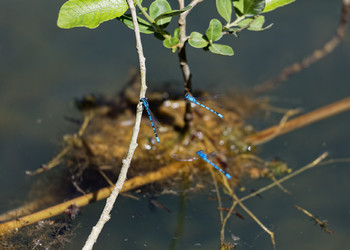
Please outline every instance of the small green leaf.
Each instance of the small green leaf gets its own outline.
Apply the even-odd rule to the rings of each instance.
[[[179,38],[180,29],[178,28],[177,27],[174,31],[173,36]]]
[[[150,5],[149,10],[149,15],[155,20],[160,16],[165,13],[170,12],[172,11],[170,4],[165,0],[156,0]],[[167,17],[156,21],[156,24],[160,26],[165,27],[170,23],[171,19],[171,17]]]
[[[220,55],[230,56],[234,55],[234,51],[233,50],[230,46],[218,44],[211,44],[209,47],[209,49],[212,53]]]
[[[179,36],[180,30],[181,29],[177,28],[174,30],[173,37],[179,39]],[[178,47],[177,45],[176,47],[172,47],[172,52],[175,53]]]
[[[206,32],[206,34],[207,38],[211,41],[215,41],[219,40],[222,36],[222,25],[220,21],[216,19],[212,19],[210,22],[209,26]]]
[[[170,37],[172,38],[165,39],[163,42],[164,47],[169,48],[173,48],[177,47],[177,46],[179,43],[179,39],[175,37]]]
[[[188,41],[191,46],[195,48],[201,48],[205,47],[210,43],[204,38],[206,37],[202,34],[198,32],[192,32]]]
[[[248,25],[250,26],[246,28],[249,30],[254,31],[262,31],[267,29],[271,27],[274,24],[271,24],[265,27],[262,27],[265,21],[265,17],[264,16],[258,16],[255,21],[254,18],[247,18],[238,23],[238,26],[242,28],[246,27]]]
[[[254,16],[260,14],[264,10],[265,6],[265,0],[233,0],[234,7],[236,12],[237,16],[244,16],[242,15],[250,16]]]
[[[69,0],[63,4],[59,12],[57,23],[58,27],[67,29],[77,27],[86,27],[92,29],[98,27],[102,23],[106,21],[111,20],[124,14],[128,10],[128,5],[125,0]]]
[[[216,7],[217,9],[219,14],[229,23],[231,22],[232,10],[232,0],[216,0]]]
[[[184,12],[192,8],[192,5],[191,7],[190,5],[180,10],[174,10],[166,12],[156,17],[155,20],[156,21],[166,18],[174,16],[179,15]]]
[[[152,25],[145,20],[139,17],[137,17],[138,22],[140,31],[141,33],[150,34],[154,33],[154,30]],[[133,20],[132,22],[132,17],[130,14],[126,14],[116,18],[129,28],[132,29],[134,29]]]
[[[264,13],[267,12],[274,10],[277,8],[278,8],[291,3],[295,1],[296,0],[265,0],[266,2],[265,7],[263,11]]]

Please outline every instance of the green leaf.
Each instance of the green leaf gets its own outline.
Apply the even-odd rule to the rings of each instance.
[[[192,32],[188,41],[191,46],[195,48],[201,48],[205,47],[210,43],[204,38],[206,37],[202,34],[198,32]]]
[[[154,33],[154,30],[152,25],[145,20],[139,17],[137,17],[138,22],[140,31],[141,33],[150,34]],[[134,29],[133,20],[132,22],[132,17],[130,14],[126,14],[116,18],[129,28],[132,29]]]
[[[267,29],[271,27],[274,24],[271,24],[265,27],[262,27],[265,21],[265,17],[264,16],[260,16],[254,20],[254,18],[247,18],[238,23],[238,26],[242,28],[246,27],[248,25],[250,26],[246,28],[249,30],[254,31],[262,31]],[[250,25],[248,24],[251,23]]]
[[[173,37],[179,39],[179,36],[180,30],[181,29],[177,28],[174,30]],[[178,47],[177,45],[176,47],[172,47],[172,52],[175,53]]]
[[[233,50],[230,46],[218,44],[212,44],[209,46],[209,50],[213,53],[215,54],[222,55],[230,56],[234,55],[234,51]]]
[[[296,0],[265,0],[266,2],[265,7],[263,11],[264,13],[267,12],[274,10],[277,8],[278,8],[291,3],[295,1]]]
[[[156,0],[150,5],[149,10],[149,15],[155,20],[160,16],[165,13],[170,12],[172,11],[170,4],[165,0]],[[171,19],[171,17],[166,17],[156,21],[156,24],[160,26],[165,27],[170,23]]]
[[[250,16],[254,16],[260,14],[264,10],[265,6],[265,0],[233,0],[235,11],[238,16],[244,16],[242,15]]]
[[[177,27],[174,31],[173,36],[179,38],[180,29],[178,28]]]
[[[179,39],[176,37],[170,37],[172,38],[165,39],[163,42],[164,47],[169,48],[176,48],[179,43]]]
[[[210,22],[209,26],[206,32],[206,34],[207,38],[211,41],[215,41],[219,40],[222,36],[222,25],[220,21],[216,19],[212,19]]]
[[[86,27],[92,29],[98,27],[102,23],[106,21],[111,20],[124,14],[128,10],[128,5],[125,0],[70,0],[63,4],[59,12],[57,23],[58,27],[67,29],[75,27]]]
[[[232,10],[232,3],[231,5],[232,0],[216,0],[216,7],[218,11],[219,14],[229,23],[231,22]]]
[[[186,7],[180,10],[174,10],[166,12],[160,15],[155,18],[155,21],[157,21],[165,18],[174,16],[179,15],[184,12],[192,8],[193,7],[189,5],[189,6]]]

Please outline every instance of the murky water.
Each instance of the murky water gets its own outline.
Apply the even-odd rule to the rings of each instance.
[[[77,127],[64,120],[64,116],[77,116],[72,99],[88,93],[116,93],[128,77],[129,68],[138,64],[132,33],[117,22],[109,22],[94,30],[79,29],[61,30],[56,27],[56,19],[59,8],[63,1],[53,3],[41,0],[33,2],[2,0],[0,4],[0,123],[1,207],[1,211],[5,211],[11,206],[7,202],[20,193],[27,180],[24,170],[32,170],[51,159],[60,149],[62,135],[76,131]],[[192,48],[188,52],[195,87],[220,92],[227,89],[250,87],[276,74],[285,66],[304,57],[314,49],[319,47],[333,35],[339,19],[340,1],[324,1],[300,1],[267,15],[267,22],[274,22],[273,29],[259,33],[244,32],[239,39],[225,39],[234,49],[236,54],[232,57],[219,57]],[[308,171],[283,185],[293,194],[287,195],[276,188],[262,194],[262,199],[257,198],[249,200],[245,203],[267,226],[275,232],[278,249],[340,249],[349,244],[349,203],[346,195],[350,190],[348,182],[349,164],[333,164]],[[136,201],[121,196],[110,220],[96,245],[96,249],[168,249],[172,243],[179,211],[180,197],[164,196],[158,199],[172,211],[171,215],[162,210],[150,211],[147,198]],[[344,42],[332,54],[286,82],[277,90],[267,93],[275,105],[287,108],[302,107],[306,112],[348,96],[350,92],[350,44],[348,34]],[[278,156],[295,169],[307,164],[325,151],[330,152],[330,158],[350,157],[348,142],[350,138],[348,130],[350,120],[347,112],[280,137],[258,148],[261,157],[268,159]],[[178,249],[218,249],[220,224],[216,201],[209,200],[207,195],[189,197],[186,204],[184,230],[177,246]],[[148,85],[150,90],[166,81],[181,89],[181,76],[176,57],[149,36],[143,39],[148,72]],[[233,216],[227,227],[227,237],[238,236],[240,249],[272,249],[269,237],[247,215],[243,222]],[[83,215],[79,218],[81,226],[68,249],[80,248],[92,226],[96,223],[105,202],[99,202],[83,208]],[[328,219],[329,228],[336,232],[330,236],[323,232],[301,212],[293,207],[296,203],[323,219]],[[195,16],[197,23],[193,24],[194,29],[204,30],[208,24],[201,24],[202,17]],[[270,182],[262,181],[247,184],[247,188],[257,189]],[[279,120],[258,124],[262,128]],[[214,3],[202,3],[209,6]],[[217,17],[214,11],[211,16]]]

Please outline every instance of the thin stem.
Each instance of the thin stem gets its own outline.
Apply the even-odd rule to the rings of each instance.
[[[236,31],[236,33],[240,32],[245,29],[247,28],[256,21],[259,16],[260,15],[256,15],[248,24],[241,28]]]
[[[211,175],[213,180],[216,192],[216,194],[218,202],[218,207],[222,207],[222,203],[220,194],[220,190],[217,182],[216,176],[212,168],[210,168]],[[223,212],[221,209],[219,212],[220,216],[220,221],[222,225],[223,222]]]
[[[246,207],[236,195],[237,194],[233,193],[232,196],[236,203],[237,202],[240,206],[255,222],[265,231],[270,235],[271,241],[274,249],[276,249],[276,245],[274,236],[274,232],[270,231],[253,213]]]
[[[165,33],[163,29],[159,27],[154,19],[150,16],[148,14],[142,6],[140,2],[138,0],[136,1],[135,1],[137,6],[148,21],[153,25],[157,32],[158,33],[162,35],[165,39],[170,38],[171,36]]]
[[[281,183],[294,177],[305,171],[314,167],[318,165],[322,165],[319,163],[328,156],[328,152],[325,152],[312,162],[309,164],[284,177],[278,180],[277,180],[270,184],[262,188],[257,191],[250,194],[244,197],[239,199],[240,202],[242,202],[263,192],[268,190],[277,185],[281,184]]]
[[[92,249],[94,244],[103,228],[105,223],[111,218],[110,213],[117,198],[121,190],[126,179],[127,173],[134,153],[138,145],[137,142],[141,121],[143,109],[142,103],[140,101],[137,106],[136,116],[135,123],[133,128],[132,137],[129,146],[128,152],[126,158],[122,162],[122,167],[117,181],[113,190],[111,194],[108,198],[104,209],[97,224],[93,228],[89,236],[84,245],[83,250]],[[145,97],[146,89],[147,89],[146,82],[146,73],[145,58],[143,54],[142,44],[140,34],[135,7],[133,1],[134,0],[127,0],[131,13],[133,21],[137,52],[139,57],[139,61],[140,69],[141,80],[140,99]]]
[[[225,227],[227,222],[231,215],[233,210],[234,210],[237,204],[236,200],[235,202],[234,200],[222,223],[221,229],[220,232],[220,238],[221,242],[224,242],[225,231]]]
[[[192,93],[192,84],[191,80],[192,76],[190,70],[187,59],[185,46],[188,38],[186,34],[186,18],[190,11],[190,9],[180,14],[178,23],[179,25],[179,39],[180,43],[178,49],[178,55],[180,67],[183,75],[184,81],[184,96]],[[184,130],[187,131],[191,126],[191,122],[193,119],[191,104],[189,101],[186,101],[186,108],[184,118],[185,125]],[[179,9],[183,9],[185,7],[184,0],[178,0],[179,5]],[[190,4],[192,8],[202,0],[193,0]]]
[[[239,17],[238,17],[235,21],[229,24],[225,25],[225,28],[229,29],[230,28],[234,26],[237,26],[239,22],[241,22],[244,18],[245,20],[245,17],[247,16],[243,15]]]
[[[41,173],[45,171],[47,171],[55,167],[61,163],[62,159],[62,157],[68,153],[71,148],[71,145],[68,145],[57,155],[52,159],[49,163],[41,165],[42,166],[34,171],[26,171],[25,173],[30,176],[32,176]]]

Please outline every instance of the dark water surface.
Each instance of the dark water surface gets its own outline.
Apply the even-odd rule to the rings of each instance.
[[[6,211],[9,207],[8,201],[22,195],[21,188],[28,180],[23,171],[36,169],[39,165],[48,161],[60,150],[62,135],[76,131],[76,127],[63,119],[64,115],[77,115],[72,99],[90,93],[113,93],[118,91],[128,77],[129,68],[138,64],[133,33],[117,22],[109,22],[94,30],[81,29],[61,30],[56,27],[57,14],[62,1],[53,2],[40,0],[34,1],[2,0],[0,4],[0,175],[1,212]],[[272,29],[260,33],[244,32],[237,38],[223,40],[232,46],[236,54],[232,57],[215,56],[200,50],[188,49],[188,55],[195,87],[220,92],[227,89],[246,89],[277,74],[283,67],[302,58],[314,49],[322,46],[334,33],[339,20],[341,1],[319,1],[303,0],[265,16],[268,23],[274,22]],[[255,198],[244,203],[276,234],[277,249],[343,249],[350,244],[349,164],[336,164],[320,167],[305,173],[287,182],[284,186],[293,193],[288,196],[275,188],[263,194],[263,199]],[[168,249],[171,244],[176,226],[179,198],[175,196],[163,196],[158,199],[173,211],[170,215],[163,211],[150,212],[147,199],[137,201],[121,197],[94,249]],[[286,108],[301,107],[306,112],[348,96],[350,92],[350,40],[347,34],[345,40],[332,54],[284,83],[281,87],[266,94],[274,100],[274,104]],[[259,148],[260,156],[268,160],[278,156],[295,169],[307,164],[325,151],[330,152],[330,158],[350,157],[349,140],[350,116],[347,112],[283,136]],[[208,197],[192,195],[188,201],[183,235],[178,243],[178,249],[218,249],[220,223],[215,201],[208,201]],[[151,36],[143,36],[144,48],[146,58],[149,90],[166,81],[178,82],[178,89],[182,88],[181,77],[176,57]],[[226,227],[228,239],[231,234],[240,237],[238,249],[272,249],[269,236],[245,214],[245,222],[233,217]],[[83,208],[83,215],[79,219],[82,226],[67,249],[79,249],[98,218],[105,201]],[[322,218],[328,220],[329,227],[336,232],[331,236],[323,232],[307,217],[293,207],[296,203]],[[207,1],[201,4],[190,20],[195,21],[189,27],[204,32],[208,22],[200,15],[205,7],[214,7],[214,3]],[[260,181],[248,185],[257,188],[269,182]],[[213,10],[209,15],[218,18]],[[268,125],[260,124],[261,128]]]

